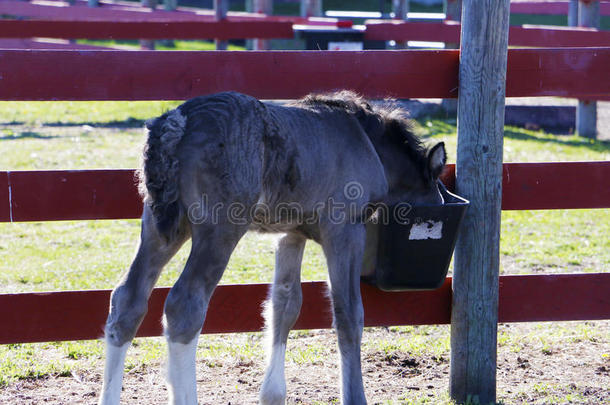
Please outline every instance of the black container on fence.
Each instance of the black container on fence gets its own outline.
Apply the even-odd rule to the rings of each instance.
[[[385,218],[378,214],[377,221],[373,220],[366,223],[367,235],[361,279],[385,291],[429,290],[438,288],[444,283],[455,245],[461,221],[470,202],[449,192],[441,185],[441,192],[445,201],[444,205],[410,207],[406,204],[390,207]]]

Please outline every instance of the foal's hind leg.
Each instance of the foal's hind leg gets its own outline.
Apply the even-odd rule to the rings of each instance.
[[[285,403],[286,395],[286,390],[284,369],[286,345],[289,332],[298,317],[302,302],[302,294],[300,280],[301,263],[306,239],[296,234],[288,234],[280,240],[276,253],[276,264],[275,275],[271,293],[271,302],[267,303],[266,315],[267,331],[271,353],[268,353],[269,358],[265,377],[260,394],[260,403],[264,405],[279,405]]]
[[[168,386],[170,393],[170,403],[174,405],[197,405],[195,359],[198,338],[202,328],[211,296],[225,269],[233,249],[248,227],[225,223],[217,225],[192,225],[192,249],[184,269],[178,280],[170,291],[165,304],[165,333],[167,338],[169,355],[168,366]]]
[[[113,292],[111,298],[111,307],[105,328],[106,348],[106,359],[103,388],[99,403],[104,405],[119,404],[125,356],[128,348],[148,308],[148,299],[164,265],[169,261],[188,237],[188,231],[185,224],[181,233],[175,240],[169,243],[164,242],[158,233],[149,207],[145,205],[142,220],[141,238],[137,253],[128,272]]]
[[[342,405],[355,405],[366,404],[361,373],[360,347],[364,320],[364,315],[360,291],[360,277],[365,238],[364,224],[346,224],[344,225],[330,225],[322,235],[322,245],[327,259],[334,316],[334,322],[337,333],[341,362],[342,386]]]

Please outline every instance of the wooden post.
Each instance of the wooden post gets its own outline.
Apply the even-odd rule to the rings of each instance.
[[[300,7],[301,13],[301,17],[319,17],[323,15],[322,10],[322,0],[301,0]]]
[[[228,10],[228,0],[214,0],[214,4],[215,14],[216,20],[222,20],[226,18]],[[227,50],[228,46],[228,40],[220,40],[216,39],[215,42],[216,50]]]
[[[394,18],[400,20],[407,21],[408,17],[409,8],[410,8],[409,0],[392,0],[392,10],[394,13]],[[408,41],[397,41],[394,49],[408,49]]]
[[[177,8],[177,0],[163,0],[163,5],[165,10],[168,11],[175,11]],[[175,43],[173,39],[165,39],[161,41],[159,41],[161,45],[168,47],[174,47]]]
[[[469,400],[483,404],[494,403],[496,396],[496,364],[498,304],[499,252],[501,207],[503,134],[509,17],[509,0],[495,1],[463,0],[459,77],[458,122],[458,140],[456,170],[456,189],[459,194],[470,200],[471,204],[465,217],[455,249],[452,290],[450,396],[460,404]]]
[[[273,0],[252,0],[252,5],[254,12],[269,15],[273,15]],[[252,50],[266,50],[270,49],[270,40],[266,39],[254,39],[252,43]]]
[[[177,6],[177,0],[164,0],[164,9],[168,11],[172,11],[176,10]]]
[[[446,17],[445,19],[451,21],[455,21],[460,22],[462,14],[462,0],[444,0],[444,9]],[[443,99],[441,105],[445,112],[447,116],[455,117],[457,113],[457,99]],[[446,43],[445,46],[446,49],[457,49],[459,44],[455,43]]]
[[[444,9],[446,17],[445,18],[446,20],[455,21],[461,21],[462,9],[462,0],[444,0]]]
[[[155,48],[155,40],[143,39],[141,40],[140,41],[140,47],[145,50],[154,50]],[[157,5],[157,0],[141,0],[141,4],[143,7],[147,7],[153,9],[155,9]]]
[[[408,18],[408,14],[410,6],[410,0],[392,0],[392,11],[394,12],[395,16],[394,18],[400,20],[406,21]]]
[[[254,13],[255,11],[254,4],[254,0],[245,0],[245,9],[247,13]],[[254,46],[254,40],[252,39],[246,39],[245,44],[246,42],[246,48],[247,50],[251,50],[255,49]]]
[[[597,102],[593,100],[579,100],[577,110],[576,121],[577,133],[581,136],[595,139],[597,135]],[[578,14],[578,25],[584,27],[599,28],[600,20],[600,5],[599,0],[580,0]]]
[[[568,17],[568,26],[569,26],[573,27],[578,26],[578,16],[579,0],[570,0],[569,6]]]

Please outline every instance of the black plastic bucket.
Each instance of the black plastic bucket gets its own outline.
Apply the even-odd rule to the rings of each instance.
[[[439,288],[445,280],[455,245],[461,221],[469,205],[468,201],[447,191],[443,185],[440,189],[445,201],[443,205],[411,207],[405,210],[406,205],[397,210],[396,207],[390,207],[388,216],[367,222],[367,238],[362,271],[362,280],[385,291],[428,290]]]

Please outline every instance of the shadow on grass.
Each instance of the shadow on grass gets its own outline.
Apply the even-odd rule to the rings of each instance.
[[[29,131],[26,131],[8,135],[0,135],[0,141],[14,140],[29,139],[52,139],[61,138],[61,135],[44,135],[37,132]]]
[[[120,129],[125,128],[143,128],[146,120],[142,119],[129,118],[126,120],[119,120],[103,122],[75,122],[71,123],[57,122],[51,122],[42,124],[43,126],[50,127],[71,127],[86,126],[90,126],[94,128],[116,128]]]
[[[564,137],[540,137],[522,132],[513,129],[509,129],[504,132],[504,137],[519,140],[531,141],[541,143],[553,143],[566,146],[586,148],[587,149],[598,152],[610,152],[610,141],[600,140],[593,140],[586,138],[576,137],[572,136],[563,138]]]
[[[48,122],[38,123],[19,121],[1,122],[0,125],[8,126],[39,125],[43,127],[72,127],[89,126],[95,128],[116,128],[120,129],[127,128],[143,128],[146,120],[133,118],[131,117],[125,120],[118,120],[102,122]]]

